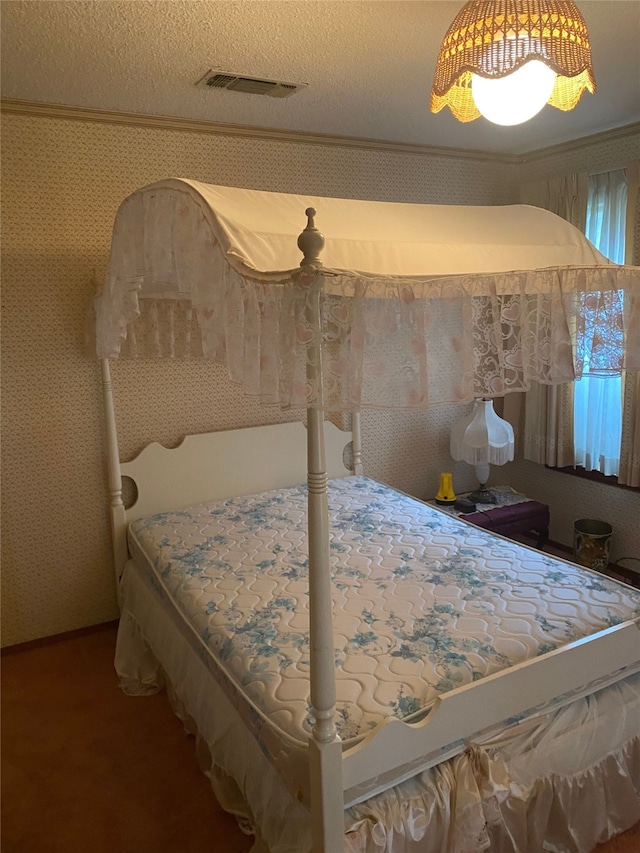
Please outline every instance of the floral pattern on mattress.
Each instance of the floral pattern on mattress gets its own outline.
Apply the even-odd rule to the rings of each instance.
[[[490,534],[365,477],[349,477],[329,482],[329,493],[338,727],[344,741],[360,736],[388,716],[418,720],[442,693],[621,622],[640,618],[640,593],[624,585]],[[307,491],[302,486],[154,515],[132,523],[129,533],[130,546],[139,564],[144,565],[218,661],[236,689],[243,691],[269,721],[292,739],[306,742],[312,721],[309,704],[308,563],[306,548]]]

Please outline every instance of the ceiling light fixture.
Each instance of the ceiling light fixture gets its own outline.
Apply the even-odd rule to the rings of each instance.
[[[447,106],[460,122],[470,122],[483,115],[492,122],[505,125],[519,124],[533,117],[547,103],[563,111],[575,108],[585,89],[593,93],[596,87],[591,61],[591,51],[587,27],[575,4],[566,0],[470,0],[459,12],[445,35],[437,61],[431,97],[431,111],[435,113]]]

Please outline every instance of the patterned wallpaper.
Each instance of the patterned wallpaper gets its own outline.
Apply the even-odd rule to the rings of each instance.
[[[3,399],[2,414],[3,460],[2,495],[3,596],[2,643],[8,645],[117,618],[106,491],[105,444],[98,365],[83,349],[85,315],[98,277],[104,270],[115,212],[122,198],[141,185],[170,176],[276,191],[400,201],[492,204],[509,202],[517,184],[514,165],[403,152],[353,148],[5,113],[3,117]],[[299,413],[259,407],[228,381],[220,368],[196,362],[123,362],[112,365],[122,456],[130,458],[152,439],[174,446],[184,434],[295,419]],[[366,472],[406,491],[428,497],[437,491],[439,471],[452,469],[447,445],[450,427],[462,413],[458,406],[445,406],[424,414],[364,414]],[[456,488],[472,487],[472,473],[463,466],[456,473]]]

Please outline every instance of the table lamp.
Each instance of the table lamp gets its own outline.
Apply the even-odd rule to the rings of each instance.
[[[510,424],[495,413],[492,399],[483,399],[475,400],[472,412],[456,423],[452,430],[450,441],[450,451],[454,461],[463,461],[475,466],[475,473],[481,487],[468,496],[473,503],[496,503],[496,499],[486,485],[489,478],[490,465],[501,465],[514,459],[514,432]]]

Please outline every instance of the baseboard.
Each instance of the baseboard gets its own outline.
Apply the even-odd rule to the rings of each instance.
[[[20,652],[92,634],[98,632],[115,629],[118,624],[118,620],[111,621],[81,628],[20,643],[4,647],[0,651],[0,655],[3,656]]]

